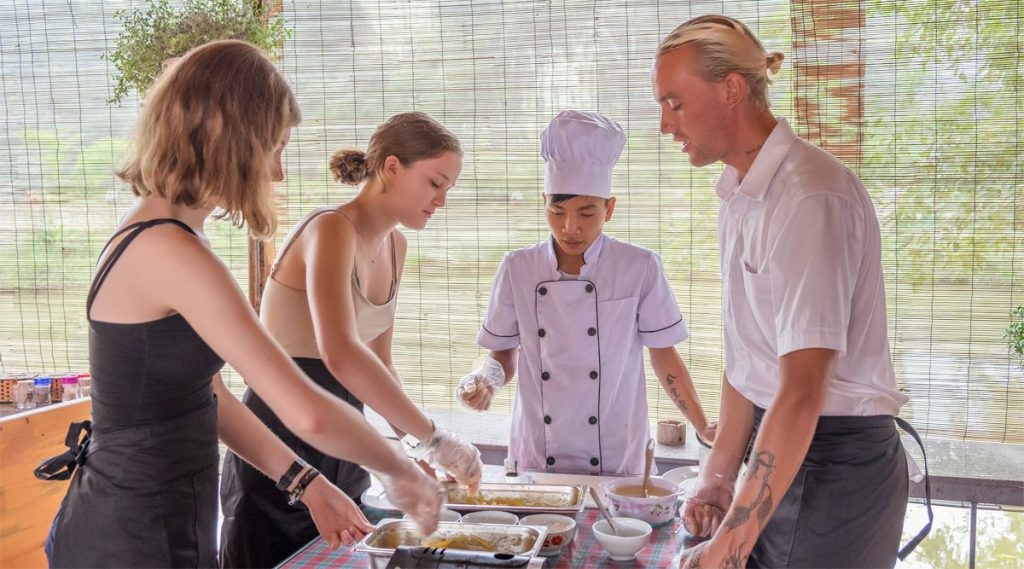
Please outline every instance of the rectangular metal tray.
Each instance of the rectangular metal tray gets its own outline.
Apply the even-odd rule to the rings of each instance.
[[[530,526],[485,524],[473,524],[457,522],[440,522],[437,531],[427,538],[421,536],[415,523],[410,520],[383,519],[374,531],[367,535],[355,546],[355,550],[365,553],[370,557],[370,567],[384,569],[398,546],[433,545],[431,538],[455,537],[461,535],[472,535],[491,542],[504,541],[511,546],[500,552],[537,557],[547,533],[547,528]]]
[[[488,510],[499,510],[522,514],[541,513],[555,513],[571,515],[577,514],[583,509],[587,491],[587,485],[545,484],[482,483],[476,496],[468,497],[465,488],[459,488],[453,484],[446,485],[448,492],[447,508],[462,512]]]

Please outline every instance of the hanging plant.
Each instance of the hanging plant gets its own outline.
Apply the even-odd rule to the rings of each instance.
[[[1024,305],[1021,305],[1011,312],[1011,321],[1008,327],[1005,335],[1010,354],[1017,360],[1018,365],[1023,372],[1024,370]]]
[[[267,5],[259,0],[187,0],[173,3],[169,0],[147,0],[145,6],[119,10],[114,15],[122,24],[123,30],[114,42],[114,49],[102,57],[114,65],[117,70],[111,103],[119,103],[133,90],[142,96],[159,74],[165,61],[182,55],[191,49],[207,42],[224,39],[239,39],[248,41],[262,48],[275,60],[279,58],[281,46],[290,33],[281,14],[269,18]]]

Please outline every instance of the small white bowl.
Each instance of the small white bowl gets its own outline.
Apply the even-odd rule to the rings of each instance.
[[[523,517],[519,523],[525,526],[542,526],[548,528],[545,539],[539,553],[543,556],[552,556],[557,555],[572,542],[575,536],[577,525],[575,519],[567,516],[555,514],[534,514]]]
[[[512,512],[489,510],[468,513],[462,516],[462,523],[479,523],[509,525],[514,525],[518,523],[519,519],[517,515]]]
[[[460,513],[450,509],[442,509],[440,516],[439,521],[448,522],[459,522],[462,518]],[[409,515],[409,514],[405,514],[402,519],[409,520],[413,519]]]
[[[592,527],[595,538],[609,554],[610,559],[616,561],[629,561],[635,558],[636,554],[645,548],[652,534],[652,526],[643,520],[616,517],[614,523],[619,535],[614,535],[607,520],[603,519],[596,522]]]

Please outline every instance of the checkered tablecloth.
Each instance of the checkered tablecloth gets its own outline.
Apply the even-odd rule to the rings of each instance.
[[[628,567],[657,568],[676,567],[687,534],[678,521],[654,529],[651,540],[632,563],[615,562],[610,560],[607,554],[593,536],[592,526],[600,516],[596,510],[586,509],[577,516],[578,528],[576,537],[570,546],[557,557],[550,560],[554,569],[624,568]],[[349,549],[329,550],[322,539],[317,538],[283,563],[281,567],[287,569],[341,569],[370,567],[367,555]]]

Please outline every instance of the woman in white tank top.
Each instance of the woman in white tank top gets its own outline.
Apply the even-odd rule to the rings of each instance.
[[[339,206],[312,211],[289,235],[271,271],[261,305],[261,319],[271,333],[306,373],[325,389],[362,410],[364,402],[386,419],[400,436],[407,434],[420,440],[421,458],[453,475],[459,483],[475,489],[481,477],[480,451],[433,424],[404,392],[392,362],[391,350],[394,316],[407,243],[397,225],[416,230],[424,228],[435,211],[445,205],[446,195],[461,173],[462,151],[457,137],[424,113],[410,112],[393,116],[375,131],[366,150],[340,150],[331,157],[330,166],[336,180],[351,185],[364,184],[356,198]],[[317,535],[308,511],[288,506],[272,483],[231,453],[226,459],[220,489],[225,519],[222,527],[221,562],[223,567],[266,567],[276,565]],[[290,434],[259,397],[247,390],[243,400],[279,436],[355,500],[369,486],[368,474],[357,465],[326,456]]]

